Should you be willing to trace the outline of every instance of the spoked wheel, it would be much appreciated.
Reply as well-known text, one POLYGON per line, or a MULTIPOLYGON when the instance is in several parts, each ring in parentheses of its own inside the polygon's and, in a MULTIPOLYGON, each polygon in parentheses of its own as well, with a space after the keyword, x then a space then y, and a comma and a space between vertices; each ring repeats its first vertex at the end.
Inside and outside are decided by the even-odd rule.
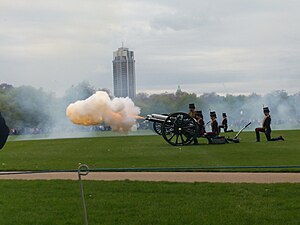
MULTIPOLYGON (((153 129, 158 135, 162 135, 162 126, 163 122, 153 122, 153 129)), ((161 114, 167 116, 170 114, 161 114)))
POLYGON ((153 122, 153 129, 158 135, 162 135, 162 129, 161 131, 162 123, 157 122, 153 122))
POLYGON ((168 116, 168 117, 162 125, 161 129, 162 133, 162 135, 167 142, 172 145, 177 146, 187 145, 191 143, 196 136, 197 135, 198 127, 196 122, 192 117, 185 113, 179 112, 180 113, 175 113, 168 116))

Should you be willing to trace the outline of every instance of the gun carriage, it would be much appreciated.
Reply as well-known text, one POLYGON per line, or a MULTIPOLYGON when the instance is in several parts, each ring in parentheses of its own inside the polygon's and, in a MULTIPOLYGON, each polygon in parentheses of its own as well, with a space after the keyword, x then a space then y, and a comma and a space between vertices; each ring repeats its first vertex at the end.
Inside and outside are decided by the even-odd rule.
MULTIPOLYGON (((144 119, 153 123, 153 129, 157 134, 162 135, 165 140, 170 144, 176 146, 182 146, 191 144, 194 139, 199 137, 199 129, 198 124, 195 119, 190 116, 186 113, 182 112, 176 112, 178 113, 166 114, 153 114, 149 115, 144 119)), ((217 136, 212 139, 212 143, 217 144, 222 144, 230 142, 239 143, 238 137, 243 130, 249 126, 252 123, 250 122, 242 128, 233 138, 226 138, 222 136, 217 136)))
POLYGON ((153 128, 156 133, 163 136, 163 137, 169 144, 177 146, 185 145, 189 145, 193 140, 193 139, 197 137, 198 131, 198 126, 196 121, 192 117, 185 113, 181 112, 176 112, 178 113, 173 113, 168 115, 164 114, 154 114, 148 115, 145 119, 149 121, 153 122, 153 128))

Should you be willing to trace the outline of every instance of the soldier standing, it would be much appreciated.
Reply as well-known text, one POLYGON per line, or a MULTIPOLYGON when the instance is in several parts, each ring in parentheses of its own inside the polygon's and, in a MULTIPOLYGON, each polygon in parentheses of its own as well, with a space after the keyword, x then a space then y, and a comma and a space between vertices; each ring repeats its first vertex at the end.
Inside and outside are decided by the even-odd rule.
MULTIPOLYGON (((192 104, 189 104, 189 113, 188 113, 190 117, 191 117, 196 120, 197 120, 196 117, 196 108, 194 103, 190 103, 192 104)), ((198 145, 199 143, 197 138, 198 134, 194 137, 193 142, 194 140, 194 145, 198 145)))
POLYGON ((222 123, 219 127, 219 133, 221 132, 221 128, 223 128, 225 133, 228 132, 233 132, 233 130, 228 130, 228 122, 226 113, 224 113, 226 112, 222 113, 222 118, 223 116, 222 123))
POLYGON ((196 111, 195 106, 195 105, 196 104, 192 103, 190 104, 189 105, 189 111, 188 115, 192 117, 193 118, 195 118, 196 111))
POLYGON ((259 142, 260 142, 260 133, 258 132, 262 132, 265 133, 265 134, 267 141, 274 141, 283 140, 285 139, 281 136, 275 138, 271 138, 271 120, 270 111, 268 107, 264 107, 263 110, 265 116, 261 127, 255 129, 256 135, 256 141, 259 142))
MULTIPOLYGON (((196 112, 195 105, 196 104, 192 103, 190 104, 189 105, 189 111, 188 115, 195 119, 196 119, 196 112)), ((195 142, 192 144, 197 145, 199 144, 197 139, 197 135, 196 137, 194 137, 193 141, 195 142)))

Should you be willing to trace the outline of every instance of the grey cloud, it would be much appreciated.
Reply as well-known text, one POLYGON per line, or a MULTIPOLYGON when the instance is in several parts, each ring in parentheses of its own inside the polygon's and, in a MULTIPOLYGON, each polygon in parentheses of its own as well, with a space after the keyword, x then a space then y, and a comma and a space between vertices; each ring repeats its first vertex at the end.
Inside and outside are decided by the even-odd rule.
POLYGON ((299 83, 300 37, 299 27, 300 15, 298 11, 300 1, 260 0, 231 0, 225 1, 219 0, 209 1, 189 0, 185 1, 175 0, 131 0, 127 1, 91 0, 47 0, 41 1, 33 0, 23 1, 19 0, 13 1, 5 0, 0 3, 1 8, 0 19, 0 61, 2 72, 1 81, 19 85, 24 84, 46 87, 51 90, 64 89, 83 80, 88 80, 94 86, 112 88, 111 67, 112 54, 125 40, 125 46, 135 51, 138 90, 158 91, 175 89, 179 83, 189 91, 224 91, 224 84, 231 93, 261 91, 267 92, 278 88, 293 92, 299 91, 295 84, 299 83))
POLYGON ((171 13, 168 13, 155 17, 151 23, 151 26, 155 29, 171 29, 177 31, 183 30, 196 29, 204 25, 206 21, 207 20, 203 17, 196 15, 192 15, 183 14, 179 12, 175 12, 171 13))

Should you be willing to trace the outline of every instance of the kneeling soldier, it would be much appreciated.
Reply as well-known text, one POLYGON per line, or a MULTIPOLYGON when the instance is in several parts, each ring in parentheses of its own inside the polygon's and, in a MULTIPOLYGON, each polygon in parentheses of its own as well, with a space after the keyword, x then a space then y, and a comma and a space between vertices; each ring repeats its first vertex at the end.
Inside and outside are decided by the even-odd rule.
POLYGON ((211 127, 212 131, 211 132, 207 132, 205 135, 206 138, 208 139, 209 143, 212 143, 212 138, 213 138, 219 135, 219 132, 218 123, 216 119, 217 117, 215 112, 213 111, 214 112, 210 112, 211 122, 211 127))
POLYGON ((198 127, 199 131, 197 136, 200 137, 202 137, 205 133, 206 132, 205 129, 205 125, 202 112, 200 109, 200 111, 196 111, 195 116, 196 122, 198 123, 198 127))
POLYGON ((226 113, 222 113, 222 117, 223 117, 222 123, 219 127, 219 134, 221 132, 221 128, 223 128, 225 133, 228 132, 233 132, 233 130, 228 130, 228 122, 226 113))
POLYGON ((260 142, 260 136, 259 132, 261 132, 265 133, 265 134, 267 141, 274 141, 283 140, 285 139, 281 136, 275 138, 271 138, 271 120, 270 111, 268 107, 264 107, 263 110, 265 116, 263 122, 262 127, 257 128, 255 129, 256 135, 256 141, 259 142, 260 142))

